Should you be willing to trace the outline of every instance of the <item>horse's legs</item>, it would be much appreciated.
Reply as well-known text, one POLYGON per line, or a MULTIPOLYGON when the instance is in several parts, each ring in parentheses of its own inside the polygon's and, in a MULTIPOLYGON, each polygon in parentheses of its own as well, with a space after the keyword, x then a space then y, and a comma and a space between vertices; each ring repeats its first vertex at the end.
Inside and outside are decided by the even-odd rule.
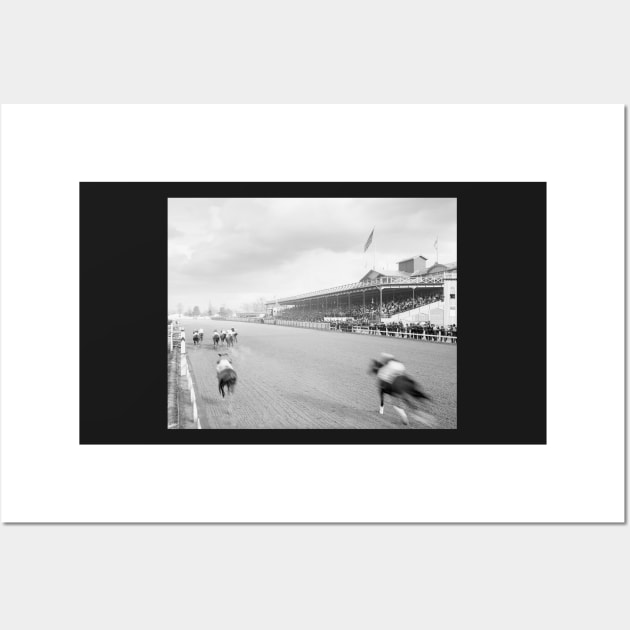
POLYGON ((394 408, 402 418, 403 422, 406 426, 409 426, 409 421, 406 412, 400 407, 396 407, 398 406, 394 405, 394 408))

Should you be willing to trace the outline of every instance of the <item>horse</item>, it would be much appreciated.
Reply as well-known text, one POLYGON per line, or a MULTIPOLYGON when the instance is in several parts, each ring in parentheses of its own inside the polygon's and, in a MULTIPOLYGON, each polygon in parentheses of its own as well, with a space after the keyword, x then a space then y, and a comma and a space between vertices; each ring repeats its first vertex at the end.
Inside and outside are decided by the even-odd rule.
MULTIPOLYGON (((226 354, 219 353, 219 360, 217 363, 217 369, 218 387, 220 395, 225 399, 225 390, 227 387, 228 394, 233 394, 237 379, 237 376, 229 358, 226 354)), ((231 412, 231 407, 229 407, 227 412, 231 412)))
POLYGON ((200 343, 199 334, 196 330, 193 334, 193 341, 194 345, 198 345, 200 343))
POLYGON ((227 346, 229 347, 233 347, 234 340, 233 338, 233 334, 232 332, 228 330, 226 334, 226 338, 227 346))
POLYGON ((220 339, 220 335, 219 333, 215 331, 213 334, 213 348, 217 348, 219 344, 220 339))
MULTIPOLYGON (((421 389, 417 382, 405 373, 401 373, 390 383, 377 378, 379 391, 380 401, 379 414, 384 414, 384 396, 385 394, 406 404, 413 418, 422 424, 431 428, 435 428, 435 418, 426 412, 422 412, 419 408, 419 402, 431 401, 431 398, 425 393, 421 389)), ((373 359, 368 372, 376 375, 383 366, 388 363, 373 359)), ((403 408, 394 404, 394 408, 401 417, 405 426, 409 426, 409 421, 406 413, 403 408)))
POLYGON ((222 344, 225 344, 226 337, 226 333, 225 331, 221 331, 220 338, 222 344))
POLYGON ((234 343, 235 342, 237 342, 237 333, 233 327, 232 330, 232 334, 234 343))

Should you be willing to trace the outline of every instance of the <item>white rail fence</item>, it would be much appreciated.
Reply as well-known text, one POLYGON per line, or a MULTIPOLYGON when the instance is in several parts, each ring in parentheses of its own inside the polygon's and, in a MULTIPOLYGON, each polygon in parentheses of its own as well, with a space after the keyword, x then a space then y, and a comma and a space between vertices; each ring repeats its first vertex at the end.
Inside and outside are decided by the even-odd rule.
POLYGON ((196 400, 196 396, 193 382, 188 365, 186 353, 186 344, 185 339, 182 338, 180 345, 181 356, 180 375, 187 377, 187 382, 190 393, 190 401, 192 405, 193 413, 193 420, 197 429, 201 428, 199 420, 198 410, 196 400))
POLYGON ((284 320, 276 319, 274 323, 277 325, 285 326, 317 329, 330 330, 332 325, 328 322, 310 322, 304 321, 284 320))
MULTIPOLYGON (((366 334, 378 336, 385 336, 411 339, 434 342, 457 344, 457 336, 436 334, 414 333, 407 331, 402 331, 396 328, 391 328, 387 327, 383 330, 379 329, 373 329, 363 326, 351 326, 351 332, 358 334, 366 334)), ((268 321, 267 324, 284 326, 337 331, 336 322, 310 322, 304 321, 275 319, 274 321, 268 321)), ((246 321, 233 319, 232 321, 246 321)))

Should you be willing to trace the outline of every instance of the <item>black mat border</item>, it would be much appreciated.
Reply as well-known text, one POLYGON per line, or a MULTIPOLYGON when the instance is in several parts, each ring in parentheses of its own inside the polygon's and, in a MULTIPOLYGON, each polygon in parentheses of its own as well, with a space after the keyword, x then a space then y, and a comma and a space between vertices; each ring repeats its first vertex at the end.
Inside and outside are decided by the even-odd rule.
POLYGON ((284 183, 150 183, 91 182, 80 184, 80 289, 81 331, 90 330, 80 341, 80 444, 539 444, 546 444, 546 184, 542 182, 506 183, 328 183, 316 182, 284 183), (167 308, 167 199, 186 197, 456 197, 458 201, 458 428, 454 430, 421 431, 389 430, 260 430, 170 431, 166 428, 166 376, 163 344, 149 344, 149 339, 162 336, 167 308), (480 297, 491 295, 490 305, 480 297))

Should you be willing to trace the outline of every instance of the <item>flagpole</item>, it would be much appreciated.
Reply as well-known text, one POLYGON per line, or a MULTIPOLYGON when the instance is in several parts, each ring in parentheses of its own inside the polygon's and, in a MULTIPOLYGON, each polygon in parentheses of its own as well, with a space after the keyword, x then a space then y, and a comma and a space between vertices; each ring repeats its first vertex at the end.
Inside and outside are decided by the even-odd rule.
MULTIPOLYGON (((375 247, 373 250, 373 270, 375 266, 375 247)), ((375 227, 375 225, 374 224, 372 233, 374 233, 375 227)))

